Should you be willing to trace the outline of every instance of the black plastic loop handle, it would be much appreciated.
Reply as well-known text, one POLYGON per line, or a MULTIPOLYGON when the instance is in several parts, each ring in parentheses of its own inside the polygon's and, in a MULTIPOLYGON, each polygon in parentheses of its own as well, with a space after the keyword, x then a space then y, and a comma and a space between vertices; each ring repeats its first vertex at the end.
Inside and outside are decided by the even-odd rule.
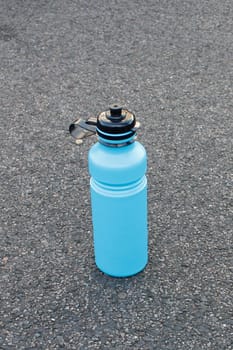
POLYGON ((88 120, 78 119, 72 123, 69 127, 69 131, 72 137, 73 137, 77 140, 82 140, 82 139, 95 134, 96 132, 96 130, 97 118, 94 117, 90 117, 88 120))

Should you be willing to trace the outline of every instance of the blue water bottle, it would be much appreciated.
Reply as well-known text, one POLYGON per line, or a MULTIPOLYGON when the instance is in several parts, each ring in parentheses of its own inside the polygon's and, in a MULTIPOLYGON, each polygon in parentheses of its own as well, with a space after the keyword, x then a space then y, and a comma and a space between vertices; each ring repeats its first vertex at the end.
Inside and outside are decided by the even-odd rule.
POLYGON ((125 277, 133 275, 141 271, 147 265, 148 257, 147 199, 147 180, 145 175, 147 166, 146 152, 144 148, 136 139, 136 131, 140 127, 133 113, 117 105, 112 105, 109 110, 100 113, 97 118, 90 118, 86 121, 79 119, 70 125, 70 133, 79 141, 86 136, 97 133, 98 141, 90 149, 88 158, 89 172, 91 177, 90 181, 95 262, 100 270, 109 275, 117 277, 125 277))

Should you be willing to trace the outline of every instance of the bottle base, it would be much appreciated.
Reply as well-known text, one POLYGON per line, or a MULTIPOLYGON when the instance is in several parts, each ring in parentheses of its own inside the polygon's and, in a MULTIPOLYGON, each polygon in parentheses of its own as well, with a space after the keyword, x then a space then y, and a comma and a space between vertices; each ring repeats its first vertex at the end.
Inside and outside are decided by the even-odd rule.
POLYGON ((148 261, 145 261, 147 262, 140 267, 139 268, 132 271, 116 272, 111 271, 107 269, 101 267, 101 266, 96 263, 97 268, 102 272, 107 275, 111 277, 118 278, 123 278, 132 277, 138 274, 144 270, 146 268, 148 261))

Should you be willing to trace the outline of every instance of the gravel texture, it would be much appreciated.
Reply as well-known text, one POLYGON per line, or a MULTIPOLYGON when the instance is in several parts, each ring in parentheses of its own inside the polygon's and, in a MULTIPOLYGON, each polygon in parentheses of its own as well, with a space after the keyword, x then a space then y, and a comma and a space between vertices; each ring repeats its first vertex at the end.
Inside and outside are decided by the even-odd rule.
POLYGON ((42 349, 195 350, 228 350, 233 349, 232 224, 233 67, 233 5, 231 0, 150 0, 146 1, 54 0, 0 0, 0 51, 1 155, 0 170, 1 178, 0 313, 0 349, 42 349), (94 266, 87 158, 88 150, 96 139, 90 137, 79 147, 72 143, 67 131, 70 122, 78 117, 87 117, 105 109, 116 100, 135 112, 142 124, 138 139, 146 146, 148 155, 150 259, 147 268, 135 277, 123 279, 114 279, 103 274, 94 266))

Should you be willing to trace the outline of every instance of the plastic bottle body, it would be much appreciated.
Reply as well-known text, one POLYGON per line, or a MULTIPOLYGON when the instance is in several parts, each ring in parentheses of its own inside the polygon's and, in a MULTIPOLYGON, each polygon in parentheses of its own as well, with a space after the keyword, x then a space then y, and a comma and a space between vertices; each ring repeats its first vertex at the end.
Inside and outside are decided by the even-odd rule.
POLYGON ((146 266, 148 258, 147 202, 147 182, 145 174, 146 170, 146 152, 143 146, 138 142, 122 147, 108 147, 98 142, 89 150, 89 170, 91 177, 90 183, 91 191, 92 214, 95 258, 96 264, 100 270, 110 275, 117 277, 124 277, 136 274, 146 266))

